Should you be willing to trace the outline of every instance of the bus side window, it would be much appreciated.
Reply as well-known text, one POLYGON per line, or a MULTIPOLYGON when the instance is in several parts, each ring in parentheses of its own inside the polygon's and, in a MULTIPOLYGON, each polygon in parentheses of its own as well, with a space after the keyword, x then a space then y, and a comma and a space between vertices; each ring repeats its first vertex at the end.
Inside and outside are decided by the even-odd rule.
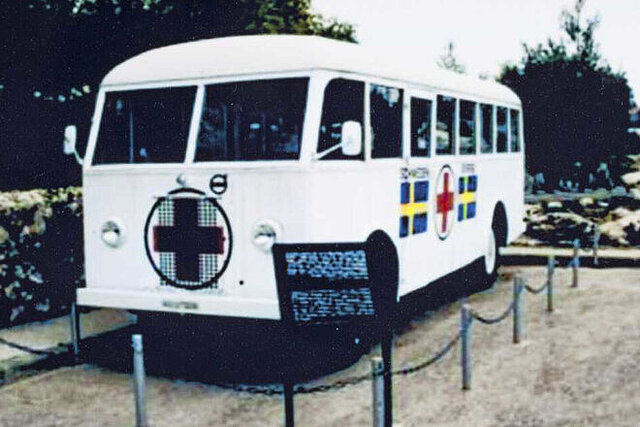
POLYGON ((480 104, 480 118, 479 123, 481 127, 480 133, 481 141, 481 153, 493 153, 493 109, 492 105, 486 104, 480 104))
POLYGON ((399 89, 375 84, 371 84, 370 93, 371 143, 371 150, 372 158, 398 158, 402 157, 402 136, 403 126, 402 122, 403 112, 403 91, 399 89))
POLYGON ((431 119, 432 101, 418 98, 411 97, 411 155, 414 157, 429 157, 431 148, 431 119))
POLYGON ((476 132, 475 117, 476 103, 468 101, 461 100, 460 103, 459 134, 460 154, 476 154, 476 132))
POLYGON ((507 108, 503 107, 497 107, 497 128, 498 132, 497 137, 497 152, 502 153, 507 151, 507 139, 508 135, 507 130, 507 108))
MULTIPOLYGON (((340 143, 343 123, 347 121, 358 121, 364 130, 364 84, 363 82, 339 78, 330 81, 325 89, 317 152, 320 153, 340 143)), ((347 156, 343 155, 341 150, 336 150, 322 157, 322 160, 364 160, 364 149, 359 156, 347 156)), ((362 139, 364 142, 364 135, 362 139)))
POLYGON ((454 140, 455 134, 455 119, 456 99, 452 97, 438 95, 437 100, 437 111, 436 134, 436 154, 440 155, 445 154, 454 154, 455 150, 455 144, 454 140))
POLYGON ((512 109, 510 111, 511 127, 510 125, 511 133, 511 144, 510 152, 520 152, 520 142, 519 135, 520 131, 519 124, 519 111, 512 109))

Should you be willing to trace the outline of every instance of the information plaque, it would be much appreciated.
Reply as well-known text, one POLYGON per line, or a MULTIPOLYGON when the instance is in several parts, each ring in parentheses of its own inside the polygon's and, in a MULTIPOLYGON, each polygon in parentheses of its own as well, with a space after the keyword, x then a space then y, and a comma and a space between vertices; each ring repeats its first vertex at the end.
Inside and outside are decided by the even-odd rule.
POLYGON ((386 306, 395 301, 397 294, 397 257, 393 244, 386 234, 379 232, 365 242, 359 243, 315 244, 276 244, 273 248, 273 252, 282 320, 295 327, 309 325, 326 325, 377 321, 382 319, 386 306))
MULTIPOLYGON (((365 326, 381 343, 384 371, 384 385, 385 425, 392 426, 392 381, 391 370, 392 362, 393 320, 398 290, 398 255, 391 238, 384 231, 376 231, 363 243, 308 244, 276 244, 272 247, 282 322, 292 331, 320 325, 351 326, 365 326)), ((293 388, 291 379, 285 376, 285 417, 293 426, 293 388)))

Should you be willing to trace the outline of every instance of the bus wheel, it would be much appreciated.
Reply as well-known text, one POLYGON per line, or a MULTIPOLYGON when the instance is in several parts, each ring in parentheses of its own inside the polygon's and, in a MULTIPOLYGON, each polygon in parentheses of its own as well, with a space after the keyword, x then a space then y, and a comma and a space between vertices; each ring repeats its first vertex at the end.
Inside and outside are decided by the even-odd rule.
POLYGON ((487 237, 485 253, 483 259, 485 278, 484 282, 486 287, 490 287, 495 281, 497 277, 498 259, 498 247, 495 226, 490 229, 487 237))
POLYGON ((505 244, 505 226, 504 221, 499 214, 495 215, 485 243, 485 250, 482 262, 483 272, 482 288, 486 289, 494 285, 497 278, 497 271, 500 264, 500 259, 499 248, 505 244))

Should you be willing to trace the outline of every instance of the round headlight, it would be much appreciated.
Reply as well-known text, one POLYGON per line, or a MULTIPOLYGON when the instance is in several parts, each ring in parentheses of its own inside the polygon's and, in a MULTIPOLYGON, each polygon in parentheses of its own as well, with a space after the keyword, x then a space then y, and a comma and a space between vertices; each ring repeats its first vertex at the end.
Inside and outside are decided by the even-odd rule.
POLYGON ((279 225, 273 221, 265 220, 266 221, 261 221, 253 228, 252 239, 253 243, 260 249, 268 253, 281 235, 281 229, 279 225))
POLYGON ((122 226, 115 220, 109 220, 102 226, 101 231, 101 238, 104 243, 109 246, 114 248, 119 246, 123 243, 124 239, 124 235, 122 226))

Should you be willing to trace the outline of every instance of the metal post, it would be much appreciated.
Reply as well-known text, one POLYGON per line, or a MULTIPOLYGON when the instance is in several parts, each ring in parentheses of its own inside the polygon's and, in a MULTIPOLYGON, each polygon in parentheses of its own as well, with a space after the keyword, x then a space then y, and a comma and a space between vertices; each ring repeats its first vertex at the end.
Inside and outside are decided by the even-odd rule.
POLYGON ((79 360, 81 333, 80 315, 75 302, 72 301, 70 311, 71 335, 73 350, 74 361, 77 363, 79 360))
POLYGON ((599 267, 599 257, 598 252, 599 246, 599 242, 601 235, 600 231, 596 229, 595 234, 594 232, 593 253, 593 265, 597 267, 598 265, 599 267))
POLYGON ((392 360, 393 338, 393 326, 391 318, 387 318, 385 323, 383 326, 383 331, 381 345, 381 350, 383 362, 384 406, 384 427, 392 427, 393 423, 392 381, 392 360))
POLYGON ((520 343, 521 339, 521 303, 520 299, 522 288, 521 279, 517 277, 515 279, 514 277, 513 288, 513 343, 516 344, 520 343))
POLYGON ((384 371, 384 364, 382 358, 375 355, 371 360, 372 372, 373 379, 372 383, 373 403, 372 407, 373 413, 373 427, 384 427, 385 412, 384 403, 384 381, 383 377, 384 371))
POLYGON ((462 390, 470 390, 471 386, 471 364, 470 341, 470 333, 471 319, 472 321, 470 310, 466 304, 463 304, 461 310, 461 328, 460 332, 461 346, 461 356, 462 378, 462 390))
POLYGON ((136 427, 146 427, 147 425, 146 415, 145 388, 145 374, 143 350, 142 336, 139 333, 132 336, 133 357, 134 377, 135 404, 136 410, 136 427))
POLYGON ((553 312, 554 308, 553 303, 553 278, 555 266, 555 258, 552 254, 548 257, 547 272, 547 312, 553 312))
POLYGON ((285 417, 285 427, 294 427, 294 395, 293 384, 288 381, 284 383, 284 395, 285 417))
POLYGON ((574 288, 578 287, 578 278, 579 256, 579 252, 580 244, 579 239, 575 239, 573 245, 573 250, 572 271, 573 275, 572 282, 572 287, 574 288))

